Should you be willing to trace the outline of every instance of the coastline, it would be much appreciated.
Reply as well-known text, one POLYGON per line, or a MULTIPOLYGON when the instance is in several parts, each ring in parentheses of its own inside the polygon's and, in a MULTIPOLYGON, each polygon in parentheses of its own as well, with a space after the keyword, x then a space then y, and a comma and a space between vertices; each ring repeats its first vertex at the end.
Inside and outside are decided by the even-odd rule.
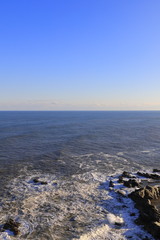
MULTIPOLYGON (((115 174, 108 177, 94 171, 82 174, 73 175, 71 180, 57 178, 55 175, 33 174, 26 176, 21 176, 15 179, 8 186, 9 194, 1 205, 1 214, 0 218, 1 222, 1 238, 9 240, 16 237, 16 239, 48 239, 62 239, 66 240, 73 239, 87 240, 102 239, 144 239, 159 239, 153 237, 145 230, 143 225, 137 225, 137 220, 140 212, 134 206, 134 202, 127 196, 141 187, 133 186, 125 186, 124 183, 133 180, 132 184, 136 182, 146 184, 159 184, 159 180, 154 179, 138 175, 131 172, 124 176, 124 172, 120 174, 115 174), (119 182, 120 176, 123 177, 123 182, 119 182), (41 225, 41 232, 37 232, 41 225), (46 234, 49 230, 49 235, 46 234)), ((159 173, 153 173, 160 177, 159 173)))

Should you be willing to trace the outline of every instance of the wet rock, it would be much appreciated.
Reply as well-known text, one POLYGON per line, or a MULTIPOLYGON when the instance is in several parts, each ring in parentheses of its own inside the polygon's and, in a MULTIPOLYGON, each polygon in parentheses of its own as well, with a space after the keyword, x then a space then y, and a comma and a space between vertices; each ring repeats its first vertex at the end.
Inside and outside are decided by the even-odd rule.
MULTIPOLYGON (((153 222, 149 223, 145 223, 147 224, 143 227, 157 240, 160 240, 160 223, 158 222, 153 222)), ((148 240, 150 238, 146 237, 148 238, 144 238, 148 240)))
POLYGON ((130 213, 130 216, 135 216, 135 213, 130 213))
POLYGON ((109 185, 109 187, 114 187, 114 185, 113 181, 110 180, 109 185))
POLYGON ((20 225, 21 224, 17 222, 10 218, 11 219, 7 219, 9 220, 3 225, 2 231, 4 231, 8 230, 12 232, 13 232, 14 236, 17 236, 19 233, 20 232, 18 228, 20 225))
POLYGON ((160 223, 159 222, 155 222, 151 224, 153 225, 150 226, 150 229, 151 227, 150 232, 152 232, 152 234, 156 239, 160 239, 160 223))
POLYGON ((124 177, 128 178, 132 178, 132 176, 129 172, 125 171, 124 171, 121 176, 124 177))
POLYGON ((118 182, 119 183, 123 183, 124 182, 122 174, 120 177, 119 175, 118 182))
POLYGON ((149 239, 146 235, 142 240, 150 240, 150 237, 149 239))
POLYGON ((48 183, 46 181, 42 181, 37 178, 33 178, 35 179, 32 179, 33 183, 38 184, 46 185, 48 183))
POLYGON ((153 173, 149 174, 151 173, 137 172, 137 175, 147 178, 155 179, 156 180, 160 180, 160 175, 156 174, 151 174, 153 173))
POLYGON ((123 181, 124 186, 131 188, 132 187, 139 187, 140 189, 141 185, 137 180, 133 179, 129 179, 128 181, 123 181))
POLYGON ((124 224, 120 222, 115 222, 115 225, 118 226, 122 226, 124 224))
POLYGON ((153 172, 160 172, 160 170, 158 169, 153 169, 153 172))

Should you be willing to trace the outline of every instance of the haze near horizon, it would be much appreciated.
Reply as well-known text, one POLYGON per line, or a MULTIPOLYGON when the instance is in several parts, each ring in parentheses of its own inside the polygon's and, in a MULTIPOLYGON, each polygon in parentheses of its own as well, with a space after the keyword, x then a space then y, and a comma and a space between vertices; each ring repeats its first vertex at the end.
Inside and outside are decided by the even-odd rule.
POLYGON ((40 0, 26 0, 22 1, 18 0, 7 0, 0 3, 0 30, 1 34, 0 43, 1 54, 0 55, 0 77, 1 81, 0 110, 160 110, 160 69, 159 65, 160 61, 160 1, 156 0, 136 0, 132 1, 126 0, 103 0, 99 1, 93 0, 80 0, 76 1, 72 0, 48 0, 44 1, 40 0))

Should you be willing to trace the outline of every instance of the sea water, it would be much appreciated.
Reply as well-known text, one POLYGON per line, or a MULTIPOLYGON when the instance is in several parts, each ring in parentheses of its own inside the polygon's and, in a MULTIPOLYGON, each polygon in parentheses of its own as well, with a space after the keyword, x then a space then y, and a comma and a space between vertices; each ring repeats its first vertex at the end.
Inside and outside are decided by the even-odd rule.
MULTIPOLYGON (((109 192, 107 182, 113 176, 124 171, 136 172, 138 170, 147 171, 156 168, 160 168, 160 111, 108 111, 100 112, 84 111, 36 112, 14 112, 0 112, 0 172, 1 176, 0 181, 0 224, 3 225, 10 217, 21 224, 19 228, 20 232, 16 239, 26 239, 43 240, 48 239, 58 240, 81 239, 79 240, 128 239, 139 240, 147 237, 152 239, 142 228, 134 224, 135 217, 130 217, 131 212, 138 213, 130 199, 122 200, 127 202, 121 203, 109 192), (34 183, 35 178, 48 184, 34 183), (123 209, 124 204, 129 208, 123 209), (115 222, 120 222, 116 227, 115 222)), ((15 239, 11 232, 8 231, 0 233, 0 239, 15 239)))

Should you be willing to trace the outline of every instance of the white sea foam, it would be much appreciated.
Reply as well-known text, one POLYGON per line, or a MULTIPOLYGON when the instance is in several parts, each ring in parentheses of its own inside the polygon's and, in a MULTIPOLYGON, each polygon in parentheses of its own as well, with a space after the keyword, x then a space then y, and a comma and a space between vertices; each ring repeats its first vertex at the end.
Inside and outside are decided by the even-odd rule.
MULTIPOLYGON (((2 210, 0 214, 0 221, 2 225, 9 216, 19 222, 20 222, 20 235, 15 239, 32 239, 37 240, 52 239, 57 240, 62 239, 66 240, 71 239, 90 240, 98 240, 109 239, 113 240, 128 239, 133 236, 133 240, 138 240, 142 239, 142 236, 148 236, 152 239, 150 235, 146 234, 140 227, 134 224, 134 220, 138 216, 138 212, 134 207, 132 200, 120 196, 116 191, 123 186, 117 182, 117 174, 111 177, 96 171, 92 171, 81 174, 76 174, 71 177, 73 178, 58 178, 54 175, 34 173, 35 174, 27 173, 27 176, 21 176, 14 180, 8 187, 9 193, 6 197, 3 202, 2 210), (41 181, 46 181, 47 184, 34 183, 33 178, 37 178, 41 181), (114 189, 109 189, 109 181, 112 179, 115 185, 114 189), (135 216, 130 216, 131 212, 135 214, 135 216)), ((11 234, 4 232, 6 233, 0 233, 0 238, 4 240, 14 239, 11 234)), ((123 188, 124 195, 127 194, 127 188, 123 188)))
POLYGON ((152 151, 148 150, 143 150, 145 151, 141 151, 141 153, 150 153, 152 151))
POLYGON ((9 232, 4 232, 0 234, 1 239, 0 237, 0 239, 3 240, 11 240, 11 238, 8 233, 9 232))
POLYGON ((123 235, 124 230, 119 231, 114 229, 114 230, 107 225, 106 224, 99 227, 96 227, 95 229, 88 233, 83 235, 78 239, 82 240, 122 240, 126 239, 123 235))
POLYGON ((123 224, 124 223, 123 218, 122 218, 111 213, 110 213, 108 214, 107 215, 107 219, 109 223, 110 224, 115 225, 116 223, 121 224, 123 224))
POLYGON ((119 156, 123 156, 124 154, 124 152, 118 152, 117 155, 119 156))

